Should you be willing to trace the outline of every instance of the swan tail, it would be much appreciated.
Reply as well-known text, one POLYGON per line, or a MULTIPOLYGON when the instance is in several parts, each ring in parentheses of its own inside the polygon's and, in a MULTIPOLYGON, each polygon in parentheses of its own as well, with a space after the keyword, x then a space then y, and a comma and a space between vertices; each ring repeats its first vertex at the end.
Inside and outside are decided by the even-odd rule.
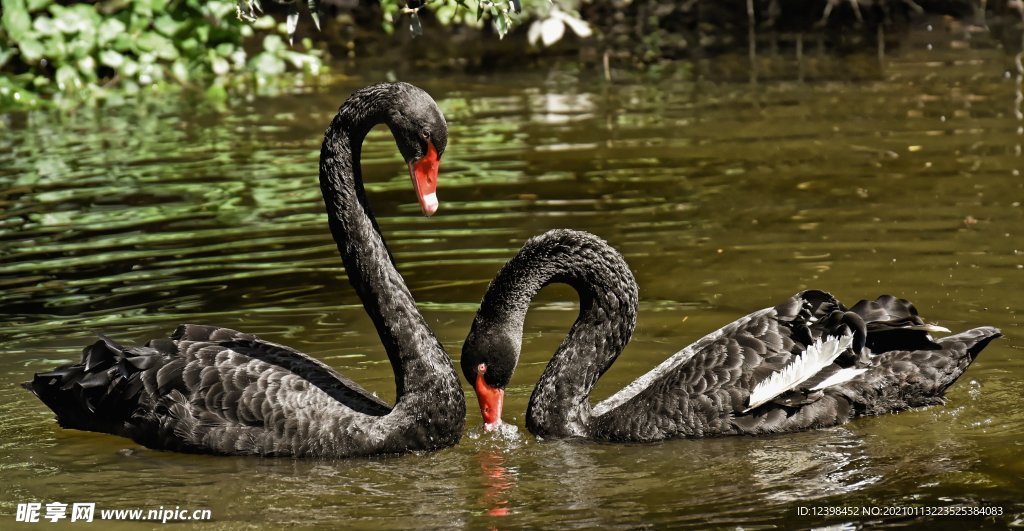
POLYGON ((861 414, 882 414, 903 409, 943 404, 945 391, 961 377, 989 342, 1001 336, 1001 331, 992 327, 980 327, 937 340, 938 349, 922 350, 906 350, 882 353, 877 356, 874 366, 848 386, 844 385, 839 386, 838 393, 847 395, 861 414))
POLYGON ((915 361, 916 369, 904 377, 905 393, 912 407, 942 403, 944 392, 962 376, 984 348, 993 340, 1001 336, 1001 331, 993 327, 979 327, 938 340, 939 350, 923 353, 919 351, 908 353, 911 360, 915 361), (916 397, 921 403, 913 402, 916 397))
POLYGON ((21 385, 34 394, 55 413, 59 424, 65 428, 120 434, 135 411, 145 387, 138 373, 157 364, 161 357, 151 347, 127 348, 98 333, 99 340, 84 348, 80 362, 62 366, 49 372, 35 374, 32 380, 21 385))
POLYGON ((998 328, 985 326, 976 328, 943 338, 937 342, 943 347, 943 352, 949 353, 950 358, 955 364, 956 370, 948 371, 942 379, 938 382, 941 386, 940 393, 950 386, 966 371, 970 364, 974 362, 983 349, 993 340, 1003 336, 998 328))

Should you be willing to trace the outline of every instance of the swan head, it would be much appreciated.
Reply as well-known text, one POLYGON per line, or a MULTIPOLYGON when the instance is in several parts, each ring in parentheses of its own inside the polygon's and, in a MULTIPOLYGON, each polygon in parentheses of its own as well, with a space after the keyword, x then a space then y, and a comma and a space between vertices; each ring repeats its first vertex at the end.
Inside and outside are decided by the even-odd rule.
POLYGON ((466 379, 473 387, 478 399, 485 430, 490 431, 498 428, 502 423, 501 416, 505 389, 510 381, 519 357, 521 342, 512 340, 513 336, 479 325, 480 321, 475 321, 472 329, 463 346, 460 364, 466 379))
POLYGON ((397 100, 396 105, 391 106, 387 122, 395 138, 397 146, 408 166, 410 176, 424 215, 429 216, 435 213, 439 205, 436 194, 439 164, 447 144, 447 124, 442 112, 430 95, 418 87, 404 83, 395 83, 395 91, 397 100))

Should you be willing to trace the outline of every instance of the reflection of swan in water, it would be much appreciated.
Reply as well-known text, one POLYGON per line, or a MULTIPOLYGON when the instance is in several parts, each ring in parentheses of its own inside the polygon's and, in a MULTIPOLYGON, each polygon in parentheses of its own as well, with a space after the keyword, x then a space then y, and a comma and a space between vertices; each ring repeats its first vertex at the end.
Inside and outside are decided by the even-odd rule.
POLYGON ((602 453, 604 448, 587 446, 565 441, 553 441, 549 444, 531 446, 531 450, 544 453, 535 456, 535 466, 541 467, 535 474, 537 479, 542 481, 550 496, 557 495, 564 506, 560 510, 568 515, 575 511, 585 514, 599 510, 608 498, 609 491, 617 488, 630 479, 627 474, 620 476, 624 471, 613 463, 598 460, 594 454, 602 453))
POLYGON ((477 456, 484 483, 484 488, 478 503, 485 507, 487 516, 507 516, 510 512, 510 502, 509 497, 518 482, 518 468, 507 466, 507 457, 499 450, 482 450, 477 456))
POLYGON ((778 502, 807 502, 815 499, 858 491, 878 482, 883 478, 872 471, 871 461, 861 437, 846 428, 838 428, 825 434, 802 434, 794 438, 778 439, 751 449, 747 453, 751 490, 763 498, 778 502), (787 485, 783 490, 778 485, 787 485))

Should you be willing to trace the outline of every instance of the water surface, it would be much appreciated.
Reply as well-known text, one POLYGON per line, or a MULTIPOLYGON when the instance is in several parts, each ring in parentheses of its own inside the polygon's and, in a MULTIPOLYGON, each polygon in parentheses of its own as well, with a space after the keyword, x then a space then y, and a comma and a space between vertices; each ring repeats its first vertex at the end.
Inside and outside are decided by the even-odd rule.
MULTIPOLYGON (((59 429, 46 408, 16 384, 76 357, 98 329, 127 344, 167 334, 181 321, 238 328, 317 356, 388 400, 394 400, 393 375, 371 324, 348 286, 325 222, 316 176, 320 138, 333 113, 351 91, 381 77, 353 78, 279 97, 237 103, 224 110, 178 100, 59 116, 45 113, 0 116, 0 467, 6 487, 0 498, 0 521, 12 523, 18 502, 96 502, 99 508, 210 508, 209 529, 276 526, 385 528, 536 527, 810 527, 824 524, 1024 526, 1024 365, 1018 315, 1024 295, 1024 199, 1020 59, 977 38, 971 44, 922 32, 880 66, 873 56, 809 57, 801 71, 791 57, 760 57, 758 82, 750 83, 746 62, 718 62, 604 83, 598 74, 565 69, 473 76, 406 77, 434 94, 450 122, 450 143, 442 165, 439 215, 422 218, 390 134, 379 128, 366 141, 363 164, 371 202, 401 270, 438 336, 455 359, 488 280, 527 238, 550 228, 568 227, 595 232, 622 251, 640 282, 641 304, 635 339, 594 391, 602 399, 709 330, 810 287, 828 290, 849 304, 887 292, 912 299, 925 317, 955 330, 994 324, 1005 332, 948 393, 948 405, 799 434, 628 445, 537 441, 521 426, 531 387, 576 315, 576 294, 560 285, 545 290, 528 317, 522 362, 506 397, 506 419, 521 427, 514 441, 467 435, 457 447, 430 454, 334 461, 189 456, 153 451, 116 437, 59 429), (998 518, 806 516, 801 507, 1001 507, 998 518)), ((470 431, 481 421, 470 388, 470 431)))

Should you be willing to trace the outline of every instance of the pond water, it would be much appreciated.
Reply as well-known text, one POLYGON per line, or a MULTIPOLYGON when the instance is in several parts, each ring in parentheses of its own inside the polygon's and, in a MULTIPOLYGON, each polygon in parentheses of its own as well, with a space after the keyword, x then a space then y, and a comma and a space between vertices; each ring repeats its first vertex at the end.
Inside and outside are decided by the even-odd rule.
POLYGON ((729 438, 630 445, 537 441, 525 431, 523 416, 532 386, 576 315, 576 294, 561 285, 545 289, 528 318, 522 361, 506 397, 506 420, 520 426, 514 438, 482 436, 471 388, 467 434, 458 446, 431 454, 334 461, 191 456, 148 450, 124 438, 59 429, 47 408, 16 384, 77 357, 97 329, 127 344, 162 336, 184 321, 245 330, 315 355, 390 401, 394 399, 393 374, 369 320, 348 285, 326 226, 315 173, 322 132, 345 96, 384 75, 345 79, 290 95, 235 103, 224 109, 177 100, 66 115, 40 113, 0 116, 0 472, 0 528, 13 524, 19 502, 95 502, 98 508, 211 509, 210 530, 270 526, 390 528, 640 527, 810 527, 824 525, 1024 526, 1024 355, 1019 316, 1024 298, 1024 128, 1020 60, 976 34, 973 41, 921 31, 880 65, 873 54, 837 58, 807 54, 801 67, 788 55, 758 57, 758 76, 750 76, 745 56, 605 83, 600 74, 568 68, 483 75, 402 76, 432 92, 449 118, 450 144, 442 164, 439 215, 422 218, 390 134, 379 128, 366 141, 363 164, 371 203, 402 272, 439 338, 455 359, 488 280, 527 238, 551 228, 568 227, 595 232, 622 251, 640 283, 641 305, 635 339, 597 387, 594 398, 602 399, 709 330, 810 287, 826 289, 848 303, 889 292, 912 300, 925 317, 955 330, 984 325, 1000 326, 1006 337, 991 344, 948 394, 945 406, 858 421, 833 429, 761 438, 729 438), (893 507, 999 507, 995 517, 885 515, 893 507))

